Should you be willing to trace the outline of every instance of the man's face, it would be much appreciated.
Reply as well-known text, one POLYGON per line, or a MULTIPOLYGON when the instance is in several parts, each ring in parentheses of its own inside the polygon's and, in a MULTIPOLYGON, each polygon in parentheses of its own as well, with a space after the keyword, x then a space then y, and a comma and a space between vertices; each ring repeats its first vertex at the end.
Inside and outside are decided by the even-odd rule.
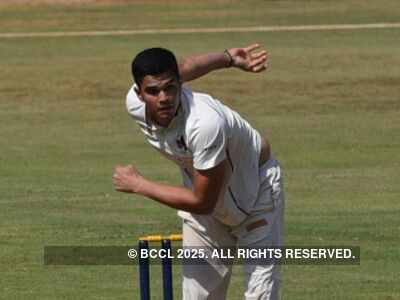
POLYGON ((153 122, 162 127, 167 127, 175 116, 179 104, 180 98, 181 84, 177 78, 171 73, 164 73, 162 74, 153 76, 149 75, 145 76, 139 89, 138 94, 139 98, 146 103, 147 116, 150 117, 153 122))

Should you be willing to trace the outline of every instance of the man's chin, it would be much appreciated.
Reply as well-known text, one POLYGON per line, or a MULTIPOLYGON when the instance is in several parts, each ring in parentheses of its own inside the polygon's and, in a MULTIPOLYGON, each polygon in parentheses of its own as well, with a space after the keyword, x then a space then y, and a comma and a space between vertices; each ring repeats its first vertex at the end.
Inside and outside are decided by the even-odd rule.
POLYGON ((168 127, 171 122, 173 118, 169 117, 162 117, 164 118, 159 118, 156 122, 158 126, 164 127, 168 127))

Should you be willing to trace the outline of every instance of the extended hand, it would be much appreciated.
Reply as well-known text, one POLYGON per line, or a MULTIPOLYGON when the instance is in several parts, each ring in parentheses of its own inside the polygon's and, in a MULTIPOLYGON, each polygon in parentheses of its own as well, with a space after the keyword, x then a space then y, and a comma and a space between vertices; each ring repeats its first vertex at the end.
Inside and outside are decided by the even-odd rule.
POLYGON ((228 50, 231 56, 232 56, 233 62, 232 66, 239 68, 245 71, 250 72, 256 73, 264 71, 268 68, 268 53, 264 50, 253 52, 260 47, 258 44, 253 44, 249 46, 244 48, 232 48, 228 50))
POLYGON ((115 190, 122 192, 133 193, 137 193, 144 179, 142 175, 138 172, 134 166, 130 165, 126 166, 118 166, 114 167, 113 182, 115 190))

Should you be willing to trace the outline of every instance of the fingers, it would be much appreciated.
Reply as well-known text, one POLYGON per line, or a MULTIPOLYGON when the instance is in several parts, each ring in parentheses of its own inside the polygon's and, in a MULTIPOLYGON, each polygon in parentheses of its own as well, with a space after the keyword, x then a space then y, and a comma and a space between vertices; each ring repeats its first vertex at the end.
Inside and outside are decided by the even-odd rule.
POLYGON ((268 62, 269 54, 266 50, 262 50, 257 52, 253 52, 261 46, 259 44, 253 44, 243 49, 247 54, 249 58, 247 59, 249 59, 247 67, 247 71, 255 73, 258 73, 264 71, 268 68, 268 62))
POLYGON ((257 57, 256 59, 252 59, 251 63, 249 65, 249 71, 256 72, 260 72, 266 69, 267 67, 268 54, 266 52, 265 54, 257 57))
POLYGON ((127 184, 126 183, 126 179, 124 178, 124 174, 117 173, 113 173, 115 174, 112 177, 112 182, 115 190, 121 192, 130 192, 130 190, 127 184))
POLYGON ((250 62, 248 67, 250 71, 258 73, 259 72, 266 70, 268 67, 266 62, 268 61, 269 54, 266 50, 262 50, 257 52, 252 52, 255 50, 259 48, 261 46, 258 44, 253 44, 245 48, 245 50, 249 56, 250 58, 250 62))
POLYGON ((135 167, 133 165, 129 164, 130 165, 124 166, 118 165, 114 167, 114 173, 128 173, 137 172, 135 167))
POLYGON ((260 46, 260 45, 256 43, 257 44, 253 44, 249 46, 244 48, 244 49, 246 52, 250 52, 254 51, 254 50, 259 48, 260 46))
POLYGON ((114 173, 112 177, 112 181, 115 187, 117 187, 119 184, 121 179, 121 175, 117 173, 114 173))
POLYGON ((115 165, 114 171, 112 177, 112 182, 115 190, 118 191, 123 191, 122 184, 122 178, 126 173, 126 167, 118 165, 116 167, 115 165))
POLYGON ((115 190, 118 191, 122 190, 121 189, 119 175, 114 174, 112 178, 112 182, 115 190))
POLYGON ((140 186, 140 182, 142 182, 143 176, 138 172, 134 166, 130 164, 131 165, 121 166, 119 165, 115 166, 114 171, 112 176, 112 180, 114 188, 117 191, 129 193, 138 193, 138 187, 140 186))
POLYGON ((267 57, 268 56, 268 52, 264 50, 262 51, 261 51, 254 53, 251 54, 251 58, 253 59, 257 59, 262 57, 265 56, 267 57))
POLYGON ((252 67, 252 72, 257 73, 259 73, 268 69, 269 66, 267 65, 261 65, 257 66, 253 68, 252 67))

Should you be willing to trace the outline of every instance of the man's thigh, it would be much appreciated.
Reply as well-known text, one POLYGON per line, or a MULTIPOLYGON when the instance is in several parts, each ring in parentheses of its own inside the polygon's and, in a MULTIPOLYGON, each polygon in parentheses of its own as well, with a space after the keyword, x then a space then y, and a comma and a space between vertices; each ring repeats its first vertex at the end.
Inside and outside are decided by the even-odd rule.
MULTIPOLYGON (((183 299, 186 300, 216 299, 221 300, 225 299, 231 274, 231 261, 225 261, 209 259, 200 264, 192 264, 188 261, 182 265, 183 287, 183 299)), ((228 228, 209 216, 206 216, 198 222, 183 221, 183 247, 194 247, 200 249, 215 249, 234 246, 236 242, 234 238, 228 233, 228 228)))
MULTIPOLYGON (((279 247, 283 245, 283 232, 284 210, 284 197, 282 193, 276 207, 272 211, 262 214, 258 214, 250 218, 235 231, 238 235, 238 247, 257 249, 263 249, 273 247, 279 247)), ((272 261, 264 264, 258 264, 253 260, 250 259, 244 263, 244 269, 247 285, 245 295, 245 300, 274 300, 279 299, 280 283, 280 266, 272 261)))

